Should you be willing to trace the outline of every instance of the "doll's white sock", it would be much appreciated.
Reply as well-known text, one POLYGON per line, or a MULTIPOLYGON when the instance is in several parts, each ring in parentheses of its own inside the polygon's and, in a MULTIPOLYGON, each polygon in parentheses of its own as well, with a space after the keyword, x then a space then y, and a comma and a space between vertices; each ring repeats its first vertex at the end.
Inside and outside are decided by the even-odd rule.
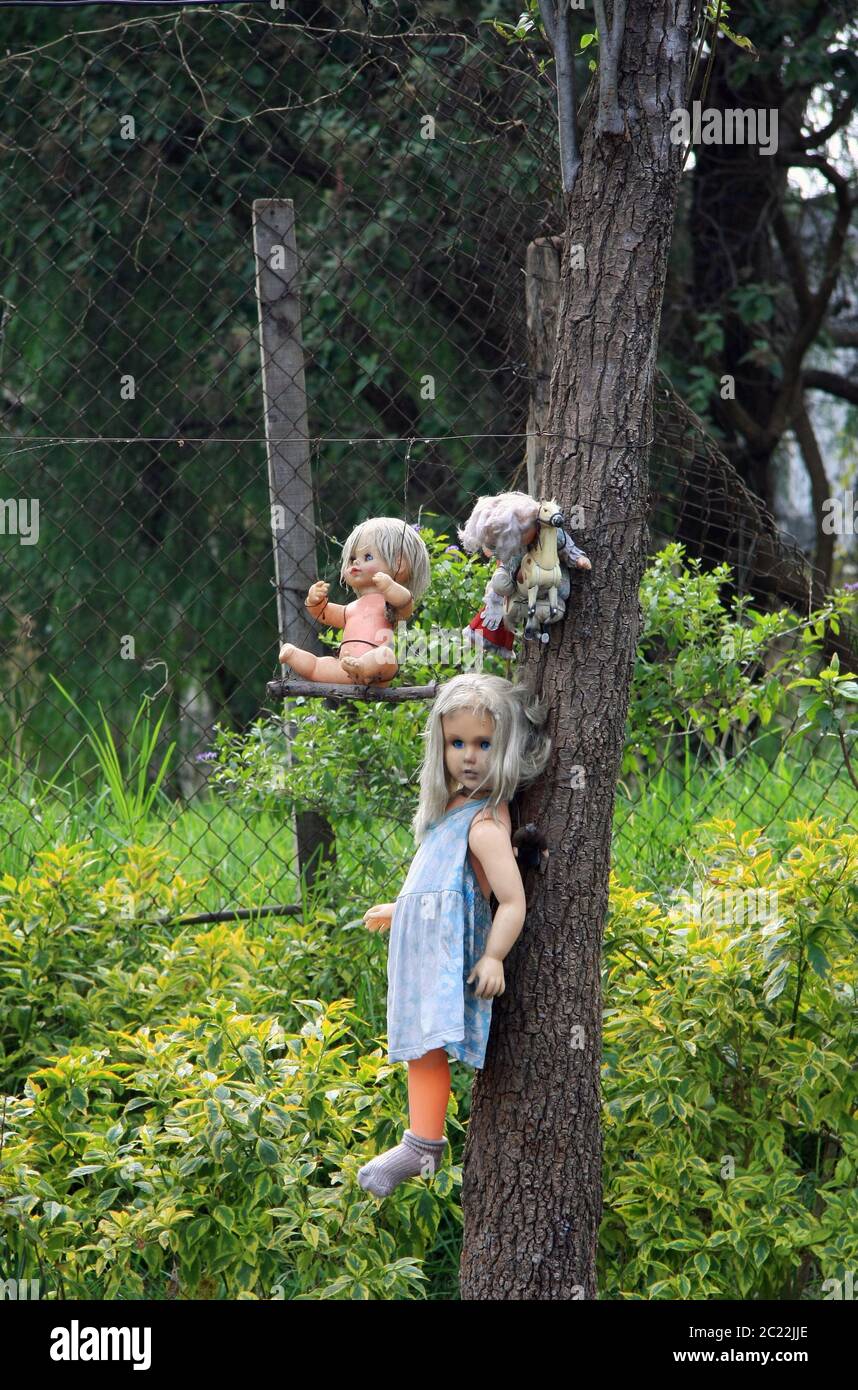
POLYGON ((418 1176, 429 1177, 434 1175, 441 1163, 447 1139, 433 1140, 421 1138, 409 1130, 405 1130, 401 1144, 375 1157, 358 1171, 358 1180, 361 1187, 379 1197, 387 1196, 405 1179, 418 1176))

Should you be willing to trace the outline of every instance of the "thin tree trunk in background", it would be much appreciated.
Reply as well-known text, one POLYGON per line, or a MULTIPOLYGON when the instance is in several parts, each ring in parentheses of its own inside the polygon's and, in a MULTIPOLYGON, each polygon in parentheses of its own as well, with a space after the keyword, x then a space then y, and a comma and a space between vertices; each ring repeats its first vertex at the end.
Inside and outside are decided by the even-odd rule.
POLYGON ((826 517, 825 504, 831 493, 831 485, 826 474, 824 462, 804 397, 800 394, 793 417, 793 427, 811 483, 812 506, 816 527, 816 541, 814 561, 818 586, 817 601, 821 602, 825 592, 831 584, 834 558, 834 532, 824 530, 826 517))
MULTIPOLYGON (((716 314, 723 326, 724 346, 715 370, 734 377, 737 402, 764 435, 784 383, 771 367, 757 360, 754 342, 762 336, 759 324, 749 322, 732 295, 749 284, 776 284, 782 275, 774 249, 773 227, 783 214, 788 187, 788 167, 777 159, 763 153, 753 141, 697 146, 694 167, 689 173, 691 197, 689 231, 692 262, 691 299, 696 315, 716 314)), ((809 88, 785 91, 775 75, 743 62, 740 49, 728 42, 717 44, 705 99, 705 107, 721 112, 738 109, 778 110, 779 145, 789 147, 801 132, 809 88)), ((736 424, 729 401, 722 401, 716 391, 713 400, 714 415, 725 434, 721 447, 745 482, 771 512, 775 511, 775 474, 773 463, 780 437, 746 439, 736 424)), ((756 23, 753 13, 742 14, 742 33, 758 43, 766 31, 766 17, 756 23)))
POLYGON ((548 649, 529 646, 523 674, 541 689, 550 707, 553 759, 544 778, 527 796, 524 813, 545 829, 552 852, 545 875, 531 875, 526 928, 507 960, 507 990, 496 1002, 485 1068, 475 1079, 464 1169, 464 1244, 460 1275, 464 1299, 559 1300, 596 1297, 596 1249, 601 1210, 601 940, 607 905, 613 807, 641 614, 638 593, 646 558, 648 494, 647 445, 652 436, 655 359, 666 267, 679 184, 681 147, 670 142, 669 113, 686 102, 697 0, 630 0, 619 68, 620 106, 626 113, 628 137, 595 138, 592 122, 584 140, 583 163, 568 209, 562 268, 562 291, 542 491, 557 497, 567 515, 577 504, 584 507, 583 527, 573 533, 594 564, 592 574, 575 573, 565 621, 552 628, 548 649), (583 245, 586 269, 575 271, 569 247, 583 245))

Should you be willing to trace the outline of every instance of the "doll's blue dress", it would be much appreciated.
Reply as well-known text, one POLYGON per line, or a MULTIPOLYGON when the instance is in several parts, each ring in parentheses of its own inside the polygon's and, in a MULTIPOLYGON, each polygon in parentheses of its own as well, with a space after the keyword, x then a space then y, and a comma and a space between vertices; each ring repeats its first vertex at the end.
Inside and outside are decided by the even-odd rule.
POLYGON ((431 1049, 443 1047, 449 1055, 475 1068, 482 1068, 488 1039, 493 998, 478 998, 466 978, 483 954, 491 922, 490 906, 476 878, 468 856, 468 835, 474 816, 489 798, 454 807, 429 827, 413 859, 393 912, 389 941, 387 1014, 389 1059, 394 1062, 418 1059, 431 1049))

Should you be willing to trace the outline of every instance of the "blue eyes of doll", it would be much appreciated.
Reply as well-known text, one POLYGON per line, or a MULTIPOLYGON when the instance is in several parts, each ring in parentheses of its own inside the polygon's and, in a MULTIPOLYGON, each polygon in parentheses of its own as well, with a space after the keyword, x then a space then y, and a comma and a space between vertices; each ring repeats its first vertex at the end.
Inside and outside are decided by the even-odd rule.
MULTIPOLYGON (((487 739, 482 739, 480 745, 484 751, 491 747, 491 741, 487 739)), ((452 743, 455 748, 459 748, 463 746, 463 740, 459 738, 453 738, 452 743)))

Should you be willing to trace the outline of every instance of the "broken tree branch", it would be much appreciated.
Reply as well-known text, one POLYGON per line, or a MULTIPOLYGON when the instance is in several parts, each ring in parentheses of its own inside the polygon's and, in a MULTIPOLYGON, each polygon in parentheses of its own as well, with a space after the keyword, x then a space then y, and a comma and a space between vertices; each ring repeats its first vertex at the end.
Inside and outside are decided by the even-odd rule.
POLYGON ((826 143, 830 137, 847 124, 856 106, 856 96, 850 92, 835 110, 831 120, 822 128, 807 135, 798 137, 787 153, 787 157, 794 152, 809 152, 826 143))
MULTIPOLYGON (((802 305, 802 316, 795 334, 782 358, 783 384, 772 410, 768 427, 769 432, 779 437, 787 426, 792 413, 804 355, 817 336, 827 313, 831 299, 839 278, 854 204, 848 180, 821 156, 800 156, 790 162, 817 169, 832 185, 837 206, 824 254, 823 272, 815 292, 810 293, 810 299, 802 305)), ((783 246, 784 225, 777 233, 783 246)), ((799 303, 804 296, 797 293, 799 303)))
POLYGON ((414 700, 433 699, 438 691, 436 682, 422 686, 402 686, 394 688, 387 688, 374 685, 346 685, 298 680, 271 680, 266 687, 268 695, 274 699, 301 697, 322 698, 342 702, 358 700, 371 701, 386 701, 396 703, 414 700))

